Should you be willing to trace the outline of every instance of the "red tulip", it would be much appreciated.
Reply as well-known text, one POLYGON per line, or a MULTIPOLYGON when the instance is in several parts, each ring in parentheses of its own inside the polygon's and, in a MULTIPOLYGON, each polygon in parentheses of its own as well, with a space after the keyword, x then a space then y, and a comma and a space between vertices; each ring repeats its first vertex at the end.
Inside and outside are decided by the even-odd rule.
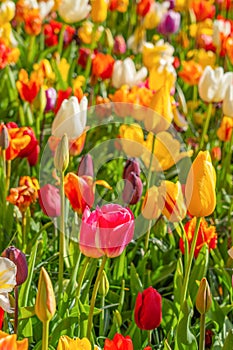
POLYGON ((45 215, 49 216, 50 217, 56 217, 60 216, 60 198, 59 189, 54 186, 50 184, 46 184, 45 186, 41 187, 39 191, 38 190, 39 199, 39 203, 45 215))
POLYGON ((131 339, 130 336, 128 336, 124 337, 124 336, 118 333, 114 336, 113 340, 107 339, 105 341, 104 346, 104 350, 133 350, 133 344, 131 339))
POLYGON ((87 207, 82 218, 82 222, 80 230, 80 249, 83 254, 90 257, 98 258, 104 255, 114 258, 120 255, 132 239, 134 232, 134 217, 129 208, 125 208, 117 204, 107 204, 102 207, 98 207, 92 213, 87 207))
POLYGON ((136 304, 134 313, 135 321, 138 327, 143 330, 152 330, 156 328, 160 325, 162 318, 162 299, 161 295, 157 291, 157 290, 150 286, 149 288, 145 289, 142 293, 138 293, 136 300, 136 304))

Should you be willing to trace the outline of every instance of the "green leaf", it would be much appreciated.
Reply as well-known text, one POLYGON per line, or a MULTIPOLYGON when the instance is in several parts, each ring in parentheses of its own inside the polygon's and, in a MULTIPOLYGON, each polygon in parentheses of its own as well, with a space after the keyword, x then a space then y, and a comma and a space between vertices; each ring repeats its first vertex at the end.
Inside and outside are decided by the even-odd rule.
POLYGON ((180 306, 180 295, 181 295, 180 291, 182 290, 183 280, 183 265, 182 260, 180 257, 177 262, 177 266, 174 277, 174 304, 179 314, 180 306))
POLYGON ((228 334, 225 340, 224 345, 222 349, 223 350, 228 350, 233 349, 233 330, 231 329, 228 334))
POLYGON ((154 284, 158 283, 170 276, 175 271, 176 267, 176 261, 174 261, 166 265, 160 266, 159 266, 153 275, 152 279, 153 283, 154 284))
POLYGON ((133 263, 131 263, 130 274, 130 281, 131 293, 134 294, 138 294, 138 292, 142 292, 143 290, 143 286, 136 269, 133 263))
POLYGON ((29 306, 27 307, 20 307, 19 310, 19 319, 26 319, 31 317, 35 315, 35 310, 34 306, 29 306))
POLYGON ((175 346, 175 350, 188 350, 186 349, 193 350, 197 350, 198 348, 197 342, 195 337, 191 331, 190 328, 190 322, 192 314, 192 309, 190 309, 186 301, 185 301, 182 312, 180 317, 180 321, 177 328, 176 342, 175 346))

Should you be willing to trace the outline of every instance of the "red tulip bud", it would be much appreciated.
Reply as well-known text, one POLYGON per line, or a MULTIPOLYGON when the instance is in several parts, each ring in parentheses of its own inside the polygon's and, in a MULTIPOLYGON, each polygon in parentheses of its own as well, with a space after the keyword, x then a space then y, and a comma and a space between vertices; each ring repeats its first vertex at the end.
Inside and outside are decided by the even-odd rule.
POLYGON ((134 313, 135 321, 138 327, 143 330, 152 330, 158 327, 162 320, 162 298, 160 294, 152 287, 145 289, 142 293, 138 293, 136 300, 136 303, 134 313))
POLYGON ((2 256, 3 257, 7 258, 13 262, 17 267, 16 280, 17 284, 16 285, 18 286, 22 284, 27 279, 28 273, 28 268, 26 258, 24 253, 22 252, 17 248, 13 246, 11 246, 9 247, 3 251, 2 256))

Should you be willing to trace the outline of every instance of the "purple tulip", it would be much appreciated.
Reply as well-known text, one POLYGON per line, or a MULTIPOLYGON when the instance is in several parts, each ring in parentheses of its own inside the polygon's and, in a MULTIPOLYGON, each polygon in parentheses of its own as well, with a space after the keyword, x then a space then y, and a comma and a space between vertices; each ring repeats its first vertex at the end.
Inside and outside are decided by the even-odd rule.
POLYGON ((122 195, 122 197, 125 203, 130 204, 135 204, 140 200, 142 193, 143 185, 140 176, 138 175, 134 172, 130 172, 125 180, 125 184, 124 189, 122 195))
POLYGON ((11 246, 6 249, 3 252, 1 256, 7 258, 13 262, 17 267, 16 280, 17 286, 22 285, 20 284, 24 283, 27 278, 28 274, 28 267, 26 257, 24 253, 20 250, 17 248, 13 246, 11 246))
POLYGON ((56 90, 52 87, 48 88, 45 92, 45 93, 47 101, 46 103, 45 112, 48 112, 54 109, 56 102, 57 98, 57 94, 56 90))
POLYGON ((132 172, 133 172, 137 175, 140 176, 140 166, 138 162, 135 158, 131 158, 127 160, 124 168, 123 175, 122 174, 123 179, 127 179, 128 175, 132 172))
POLYGON ((174 9, 175 5, 175 0, 171 0, 169 1, 170 3, 169 10, 170 10, 174 9))
POLYGON ((158 32, 164 35, 168 35, 173 34, 177 32, 180 26, 180 15, 179 13, 172 10, 169 10, 163 17, 159 25, 158 26, 158 32))

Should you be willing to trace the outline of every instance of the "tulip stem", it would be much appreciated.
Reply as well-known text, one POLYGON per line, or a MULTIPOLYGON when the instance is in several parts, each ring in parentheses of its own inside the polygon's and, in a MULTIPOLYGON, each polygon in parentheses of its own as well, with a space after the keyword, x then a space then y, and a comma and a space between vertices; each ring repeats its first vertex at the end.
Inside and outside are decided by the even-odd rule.
POLYGON ((6 163, 6 193, 8 192, 10 183, 11 171, 11 160, 7 160, 6 163))
POLYGON ((149 241, 150 235, 152 224, 152 220, 149 220, 148 230, 147 231, 145 239, 145 254, 148 250, 149 246, 149 241))
POLYGON ((205 142, 205 137, 207 133, 209 125, 212 112, 212 103, 209 103, 207 111, 207 113, 204 126, 202 134, 201 139, 199 146, 199 148, 201 151, 203 147, 205 142))
POLYGON ((152 330, 148 330, 148 346, 152 346, 152 330))
POLYGON ((63 283, 64 263, 64 252, 65 238, 64 234, 65 230, 65 216, 64 218, 65 212, 65 208, 64 187, 64 172, 61 172, 60 181, 60 193, 61 205, 60 222, 60 226, 59 247, 59 264, 58 285, 58 305, 61 305, 60 301, 62 296, 63 287, 63 283))
POLYGON ((79 297, 80 297, 80 293, 83 282, 87 269, 88 266, 90 261, 90 257, 85 257, 83 266, 82 267, 81 271, 79 275, 78 282, 78 284, 76 292, 76 302, 79 297))
POLYGON ((194 235, 192 242, 188 260, 187 265, 185 270, 185 274, 183 286, 181 294, 181 299, 180 306, 182 310, 183 306, 183 305, 186 299, 187 292, 189 279, 191 268, 193 258, 197 240, 200 224, 202 218, 200 217, 198 217, 196 221, 196 225, 194 235))
POLYGON ((43 327, 42 342, 42 350, 48 350, 48 345, 49 329, 49 321, 44 321, 43 323, 43 327))
POLYGON ((199 346, 199 350, 205 350, 205 313, 204 313, 200 315, 200 331, 199 346))
POLYGON ((92 327, 92 323, 94 311, 95 302, 96 300, 97 294, 99 287, 103 271, 107 260, 107 256, 104 255, 102 261, 101 265, 98 272, 94 286, 94 288, 92 294, 88 319, 87 332, 87 337, 90 341, 92 327))
POLYGON ((14 289, 15 303, 14 318, 14 332, 17 336, 18 330, 18 286, 16 285, 14 289))

